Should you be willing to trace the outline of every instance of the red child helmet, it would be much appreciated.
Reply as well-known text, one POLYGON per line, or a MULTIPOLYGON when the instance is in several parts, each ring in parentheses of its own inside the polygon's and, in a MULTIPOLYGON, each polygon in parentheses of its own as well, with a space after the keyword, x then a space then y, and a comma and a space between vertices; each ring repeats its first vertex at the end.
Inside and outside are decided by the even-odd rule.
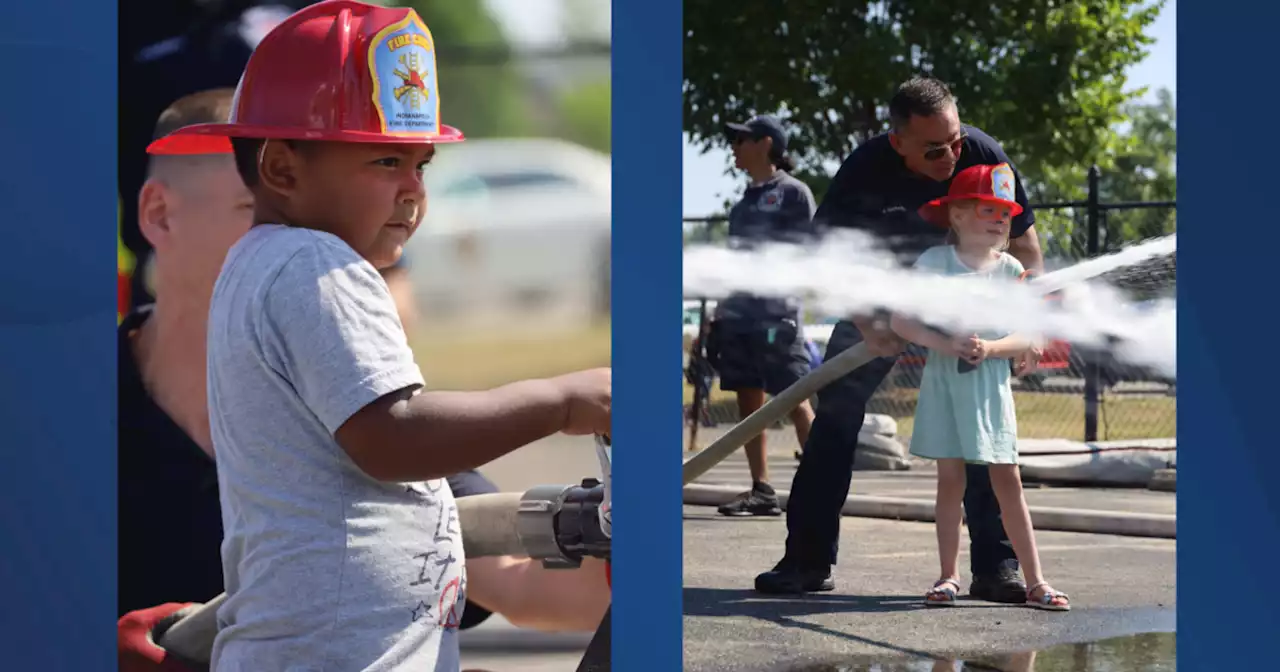
POLYGON ((993 165, 974 165, 960 172, 953 177, 947 196, 933 200, 920 207, 918 214, 925 220, 942 227, 949 228, 948 203, 959 200, 980 200, 1010 206, 1012 216, 1016 216, 1022 212, 1022 206, 1015 201, 1016 177, 1012 168, 1007 162, 993 165))
POLYGON ((386 8, 351 0, 325 0, 294 13, 266 35, 249 59, 236 91, 228 124, 199 124, 181 128, 151 144, 149 154, 197 154, 225 152, 228 138, 284 139, 397 144, 432 144, 459 142, 465 138, 459 130, 440 123, 434 40, 425 24, 412 8, 386 8))

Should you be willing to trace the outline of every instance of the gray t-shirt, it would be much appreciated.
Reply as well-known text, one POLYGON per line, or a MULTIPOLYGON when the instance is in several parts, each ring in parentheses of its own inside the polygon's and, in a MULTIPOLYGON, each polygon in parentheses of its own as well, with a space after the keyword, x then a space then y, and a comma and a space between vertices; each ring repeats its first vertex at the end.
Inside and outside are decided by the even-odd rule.
MULTIPOLYGON (((764 242, 803 244, 816 238, 812 219, 816 209, 815 199, 809 187, 803 182, 782 170, 777 170, 771 178, 763 183, 750 185, 741 198, 730 210, 728 232, 730 246, 739 249, 749 248, 764 242)), ((785 299, 772 297, 758 297, 737 292, 718 304, 715 316, 717 320, 739 320, 755 322, 798 318, 796 304, 785 299)))
POLYGON ((387 483, 372 479, 359 469, 333 438, 334 432, 359 410, 389 392, 425 384, 409 348, 392 297, 379 272, 337 237, 323 232, 263 224, 250 230, 229 252, 213 293, 208 332, 208 396, 224 526, 222 561, 228 599, 218 612, 220 630, 213 649, 213 671, 383 671, 412 669, 456 672, 459 668, 457 629, 465 599, 465 562, 453 495, 445 479, 418 483, 387 483))

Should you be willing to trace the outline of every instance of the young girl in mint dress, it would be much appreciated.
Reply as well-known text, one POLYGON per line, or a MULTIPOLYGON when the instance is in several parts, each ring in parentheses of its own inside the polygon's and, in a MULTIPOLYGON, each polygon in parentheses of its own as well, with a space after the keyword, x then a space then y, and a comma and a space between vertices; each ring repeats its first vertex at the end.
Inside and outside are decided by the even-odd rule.
MULTIPOLYGON (((1011 386, 1011 358, 1020 374, 1028 372, 1024 357, 1034 344, 1029 338, 1016 334, 981 332, 955 337, 945 336, 912 319, 894 315, 890 327, 903 338, 928 349, 910 445, 912 455, 937 461, 938 473, 936 520, 942 575, 925 597, 929 606, 954 606, 959 584, 958 572, 966 462, 989 465, 991 482, 1003 515, 1003 524, 1028 581, 1027 605, 1042 609, 1066 612, 1070 607, 1067 594, 1056 591, 1044 580, 1017 464, 1017 425, 1011 386), (972 365, 961 370, 960 359, 972 365)), ((1016 282, 1024 273, 1022 263, 1004 251, 1008 244, 1011 218, 1022 211, 1014 199, 1014 174, 1009 165, 975 166, 955 175, 947 196, 922 206, 920 216, 949 229, 949 244, 927 249, 915 263, 918 271, 948 276, 986 277, 994 281, 1016 282)))

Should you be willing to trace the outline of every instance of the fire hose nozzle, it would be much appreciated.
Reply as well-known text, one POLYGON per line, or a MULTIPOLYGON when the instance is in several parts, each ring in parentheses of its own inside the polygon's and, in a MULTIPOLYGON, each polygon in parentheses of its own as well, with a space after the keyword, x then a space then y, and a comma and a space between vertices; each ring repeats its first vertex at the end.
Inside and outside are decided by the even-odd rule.
POLYGON ((582 558, 593 557, 608 560, 611 556, 611 540, 604 530, 602 511, 604 503, 604 485, 594 478, 587 478, 578 486, 540 486, 529 490, 522 496, 517 512, 517 531, 521 544, 530 558, 540 560, 548 569, 581 567, 582 558))
POLYGON ((611 444, 608 436, 596 436, 595 441, 597 457, 600 463, 602 480, 589 477, 576 486, 552 485, 538 486, 527 491, 521 496, 516 515, 516 531, 521 545, 529 557, 541 561, 546 568, 578 568, 584 556, 607 560, 611 557, 611 444))

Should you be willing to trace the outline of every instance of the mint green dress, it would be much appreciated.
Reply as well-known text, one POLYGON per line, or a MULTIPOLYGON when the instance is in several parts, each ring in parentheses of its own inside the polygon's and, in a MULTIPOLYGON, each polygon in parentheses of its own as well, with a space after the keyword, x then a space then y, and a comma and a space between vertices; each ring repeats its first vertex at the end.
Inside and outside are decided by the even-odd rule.
MULTIPOLYGON (((956 357, 929 350, 922 376, 910 445, 910 454, 927 459, 959 459, 978 464, 1017 464, 1017 426, 1011 386, 1012 375, 1009 359, 985 359, 976 369, 963 374, 958 372, 956 357)), ((1018 260, 1006 253, 990 268, 980 274, 964 264, 950 245, 928 248, 914 265, 921 272, 950 276, 985 276, 993 280, 1016 281, 1024 269, 1018 260)), ((979 337, 988 340, 1003 338, 1007 333, 978 331, 979 337)))

